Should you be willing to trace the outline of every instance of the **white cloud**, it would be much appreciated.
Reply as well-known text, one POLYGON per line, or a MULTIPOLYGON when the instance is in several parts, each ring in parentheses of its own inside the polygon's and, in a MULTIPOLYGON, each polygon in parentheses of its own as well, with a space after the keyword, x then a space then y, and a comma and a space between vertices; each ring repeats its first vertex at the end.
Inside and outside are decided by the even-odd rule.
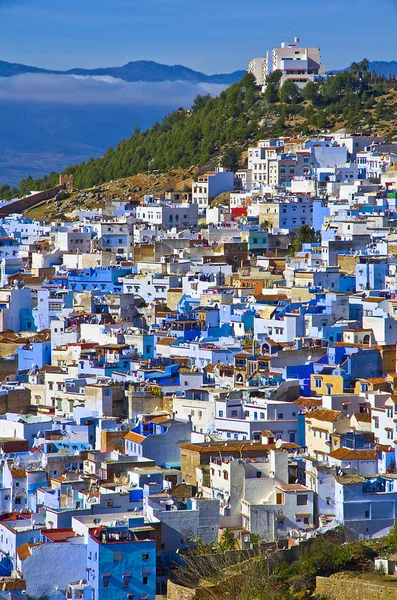
POLYGON ((75 105, 117 105, 162 106, 189 106, 197 94, 206 94, 217 95, 227 86, 217 84, 178 82, 139 82, 129 83, 122 80, 110 77, 96 77, 39 74, 24 74, 7 78, 0 78, 0 101, 17 101, 75 105))

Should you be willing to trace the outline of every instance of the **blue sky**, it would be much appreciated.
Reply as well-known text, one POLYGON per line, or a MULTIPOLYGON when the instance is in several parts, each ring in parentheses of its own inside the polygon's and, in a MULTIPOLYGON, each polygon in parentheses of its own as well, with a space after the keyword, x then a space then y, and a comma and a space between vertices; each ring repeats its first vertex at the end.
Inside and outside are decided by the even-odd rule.
POLYGON ((374 60, 397 60, 397 49, 394 41, 397 12, 397 0, 352 0, 348 2, 337 0, 252 0, 245 2, 233 0, 0 0, 0 59, 51 68, 89 67, 117 65, 133 60, 148 59, 169 64, 179 63, 208 73, 229 71, 244 68, 251 57, 263 55, 265 47, 273 47, 288 36, 288 22, 291 22, 292 34, 300 37, 303 45, 321 46, 323 58, 327 68, 340 68, 364 57, 374 60))

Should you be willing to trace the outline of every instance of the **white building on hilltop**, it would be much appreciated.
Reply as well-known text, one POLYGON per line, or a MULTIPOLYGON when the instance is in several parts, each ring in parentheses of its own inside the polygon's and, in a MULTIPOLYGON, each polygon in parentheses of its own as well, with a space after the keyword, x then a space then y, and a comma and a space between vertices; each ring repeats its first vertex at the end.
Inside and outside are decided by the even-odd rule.
POLYGON ((222 167, 218 167, 214 172, 209 172, 198 176, 197 181, 193 182, 192 189, 192 202, 198 206, 199 210, 207 209, 211 200, 223 192, 231 192, 234 188, 234 173, 222 167))
POLYGON ((266 77, 272 72, 279 70, 282 72, 281 85, 287 80, 293 81, 298 87, 303 88, 309 81, 313 82, 325 75, 325 66, 321 63, 320 48, 301 48, 299 38, 295 37, 293 42, 282 42, 280 48, 273 48, 272 55, 271 66, 269 59, 269 53, 267 50, 265 58, 255 58, 251 60, 247 70, 255 76, 257 85, 265 87, 266 83, 266 77))

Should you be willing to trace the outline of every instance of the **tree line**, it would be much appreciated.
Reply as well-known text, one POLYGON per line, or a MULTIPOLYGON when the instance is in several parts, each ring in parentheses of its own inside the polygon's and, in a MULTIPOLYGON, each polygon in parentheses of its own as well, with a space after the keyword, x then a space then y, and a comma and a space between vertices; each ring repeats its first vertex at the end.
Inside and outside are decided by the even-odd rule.
MULTIPOLYGON (((388 79, 368 70, 369 64, 366 59, 358 63, 353 63, 349 70, 340 72, 314 83, 309 82, 303 90, 289 80, 280 85, 281 71, 276 71, 268 75, 264 95, 257 86, 253 76, 247 73, 240 82, 232 85, 215 98, 208 95, 198 95, 190 109, 180 108, 144 131, 135 128, 130 138, 123 140, 114 149, 110 147, 102 157, 70 166, 63 173, 73 174, 76 188, 89 188, 104 182, 154 170, 165 171, 173 168, 207 164, 216 156, 221 155, 222 164, 235 170, 239 163, 240 152, 250 141, 272 136, 314 133, 343 119, 351 129, 372 130, 381 119, 393 119, 393 109, 385 110, 385 98, 380 98, 396 86, 394 79, 388 79)), ((47 176, 34 179, 30 176, 20 181, 18 189, 7 184, 0 187, 0 199, 6 200, 25 195, 33 190, 39 191, 52 187, 58 183, 58 174, 53 172, 47 176)))

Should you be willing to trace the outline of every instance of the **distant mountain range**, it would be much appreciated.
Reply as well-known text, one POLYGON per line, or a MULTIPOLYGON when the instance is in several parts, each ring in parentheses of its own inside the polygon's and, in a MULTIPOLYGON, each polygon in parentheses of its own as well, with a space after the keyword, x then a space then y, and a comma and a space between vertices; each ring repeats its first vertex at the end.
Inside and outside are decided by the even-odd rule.
MULTIPOLYGON (((90 76, 109 76, 129 82, 146 82, 181 81, 193 83, 208 83, 229 85, 240 80, 244 74, 244 70, 238 70, 231 73, 208 75, 181 65, 167 65, 145 60, 139 60, 130 62, 122 66, 108 67, 99 67, 94 69, 74 68, 67 71, 46 69, 22 64, 0 61, 0 77, 10 77, 23 74, 44 74, 90 76)), ((397 61, 370 61, 369 69, 375 71, 380 75, 389 76, 393 75, 397 76, 397 61)), ((335 73, 339 70, 331 70, 327 73, 335 73)))
MULTIPOLYGON (((0 104, 0 186, 4 183, 16 184, 20 179, 30 174, 34 177, 39 177, 53 170, 59 171, 71 164, 104 154, 107 148, 116 146, 119 141, 130 136, 135 126, 146 129, 180 106, 190 106, 197 94, 211 93, 215 95, 233 83, 241 80, 244 71, 236 71, 232 73, 208 75, 180 65, 169 66, 150 61, 140 61, 130 62, 123 66, 88 69, 75 68, 67 71, 43 69, 38 67, 0 61, 0 104), (114 78, 111 86, 105 76, 114 78), (71 79, 64 75, 82 76, 71 79), (35 74, 41 77, 31 78, 35 74)), ((397 62, 376 61, 370 63, 370 69, 385 75, 397 75, 397 62)))
POLYGON ((27 73, 34 74, 74 75, 85 76, 109 76, 123 80, 127 82, 143 82, 184 81, 194 83, 200 83, 223 84, 228 85, 240 80, 245 72, 241 70, 226 74, 218 74, 208 75, 180 65, 169 66, 152 61, 140 60, 131 62, 119 67, 109 67, 90 69, 76 68, 65 71, 45 69, 16 63, 11 63, 0 60, 0 77, 10 77, 27 73))
MULTIPOLYGON (((369 61, 369 71, 375 71, 378 75, 387 76, 385 77, 396 76, 397 78, 397 61, 369 61)), ((343 69, 336 69, 327 71, 327 74, 334 74, 345 70, 349 70, 350 66, 343 69)))
POLYGON ((383 75, 387 77, 391 75, 397 75, 397 61, 370 61, 369 71, 376 71, 379 75, 383 75))

